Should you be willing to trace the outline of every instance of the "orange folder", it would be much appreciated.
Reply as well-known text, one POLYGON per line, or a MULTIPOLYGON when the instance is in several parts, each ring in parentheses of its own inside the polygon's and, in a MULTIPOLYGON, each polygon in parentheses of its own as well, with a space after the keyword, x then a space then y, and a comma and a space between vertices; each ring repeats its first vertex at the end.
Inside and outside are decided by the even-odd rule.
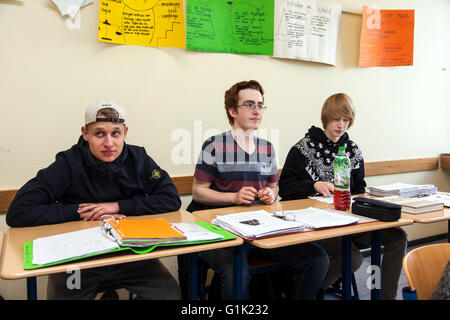
POLYGON ((136 241, 143 241, 147 242, 156 241, 174 241, 185 240, 186 238, 184 234, 176 229, 172 224, 165 219, 161 218, 156 219, 146 220, 119 220, 111 219, 104 222, 107 223, 115 230, 122 240, 123 242, 136 241))

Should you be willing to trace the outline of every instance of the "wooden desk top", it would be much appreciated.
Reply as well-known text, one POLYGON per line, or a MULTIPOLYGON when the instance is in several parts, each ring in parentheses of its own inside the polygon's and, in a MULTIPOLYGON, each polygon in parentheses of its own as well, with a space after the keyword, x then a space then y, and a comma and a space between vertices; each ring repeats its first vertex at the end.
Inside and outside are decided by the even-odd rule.
MULTIPOLYGON (((367 223, 311 231, 285 235, 277 236, 261 239, 249 241, 252 244, 258 247, 266 249, 270 249, 297 244, 320 240, 337 237, 365 232, 412 224, 412 219, 402 218, 397 221, 391 222, 383 222, 379 221, 367 223)), ((315 200, 309 199, 302 199, 300 200, 295 200, 279 202, 269 205, 241 206, 199 211, 194 212, 195 215, 207 222, 211 222, 217 215, 221 215, 249 211, 264 210, 272 212, 280 210, 294 210, 303 209, 309 207, 322 208, 332 208, 333 206, 329 204, 315 200)))
MULTIPOLYGON (((101 255, 94 257, 83 259, 60 265, 29 270, 23 270, 23 243, 42 237, 94 227, 99 225, 99 221, 76 221, 59 224, 22 228, 10 228, 7 233, 5 249, 3 254, 0 272, 0 276, 5 279, 17 279, 63 272, 74 268, 85 269, 116 264, 171 256, 183 254, 241 245, 244 241, 238 237, 233 240, 203 244, 163 247, 157 248, 151 252, 143 254, 137 254, 127 250, 115 253, 101 255)), ((180 209, 180 211, 162 214, 139 216, 132 216, 126 218, 128 219, 145 219, 164 218, 171 222, 192 222, 201 220, 186 211, 180 209)))

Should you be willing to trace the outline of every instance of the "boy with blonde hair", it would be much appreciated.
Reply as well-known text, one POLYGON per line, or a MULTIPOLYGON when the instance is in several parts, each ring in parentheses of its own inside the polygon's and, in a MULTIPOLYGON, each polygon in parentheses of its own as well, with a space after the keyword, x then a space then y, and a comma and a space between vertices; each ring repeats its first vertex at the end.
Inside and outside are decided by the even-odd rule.
MULTIPOLYGON (((313 126, 309 129, 304 138, 300 139, 290 150, 280 176, 279 187, 279 196, 284 200, 302 199, 317 193, 330 197, 334 189, 334 178, 333 161, 338 152, 338 147, 344 146, 351 162, 351 169, 350 186, 352 194, 360 194, 365 192, 366 183, 364 179, 364 162, 361 150, 349 137, 347 131, 355 121, 355 112, 352 101, 349 96, 344 93, 339 93, 328 97, 322 107, 321 116, 323 129, 313 126)), ((381 289, 382 299, 395 299, 397 292, 397 288, 402 266, 402 260, 406 249, 407 235, 401 228, 381 229, 381 238, 384 249, 381 272, 381 289)), ((326 289, 341 276, 341 238, 335 238, 317 242, 329 253, 329 270, 321 288, 326 289)), ((356 271, 362 263, 362 255, 355 245, 352 244, 352 272, 356 271)), ((364 233, 352 236, 352 243, 371 243, 370 242, 371 233, 364 233)))

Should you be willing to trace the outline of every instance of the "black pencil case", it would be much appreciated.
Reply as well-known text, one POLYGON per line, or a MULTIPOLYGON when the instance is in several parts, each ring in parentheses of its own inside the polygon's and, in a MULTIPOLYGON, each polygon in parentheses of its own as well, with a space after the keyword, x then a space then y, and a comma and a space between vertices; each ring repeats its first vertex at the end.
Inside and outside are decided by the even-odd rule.
POLYGON ((364 216, 370 217, 382 221, 389 222, 398 220, 401 216, 401 205, 395 204, 380 200, 360 197, 353 198, 354 202, 352 205, 352 213, 359 215, 364 216))

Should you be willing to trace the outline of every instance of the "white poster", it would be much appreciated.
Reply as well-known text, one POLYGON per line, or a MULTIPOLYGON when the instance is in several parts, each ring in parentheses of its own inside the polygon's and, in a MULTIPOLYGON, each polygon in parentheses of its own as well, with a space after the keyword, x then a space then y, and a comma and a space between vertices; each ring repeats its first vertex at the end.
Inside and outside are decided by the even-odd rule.
POLYGON ((274 38, 274 56, 282 58, 296 59, 317 62, 333 65, 336 63, 336 52, 339 24, 342 10, 342 6, 338 4, 323 1, 307 0, 275 0, 274 38))

